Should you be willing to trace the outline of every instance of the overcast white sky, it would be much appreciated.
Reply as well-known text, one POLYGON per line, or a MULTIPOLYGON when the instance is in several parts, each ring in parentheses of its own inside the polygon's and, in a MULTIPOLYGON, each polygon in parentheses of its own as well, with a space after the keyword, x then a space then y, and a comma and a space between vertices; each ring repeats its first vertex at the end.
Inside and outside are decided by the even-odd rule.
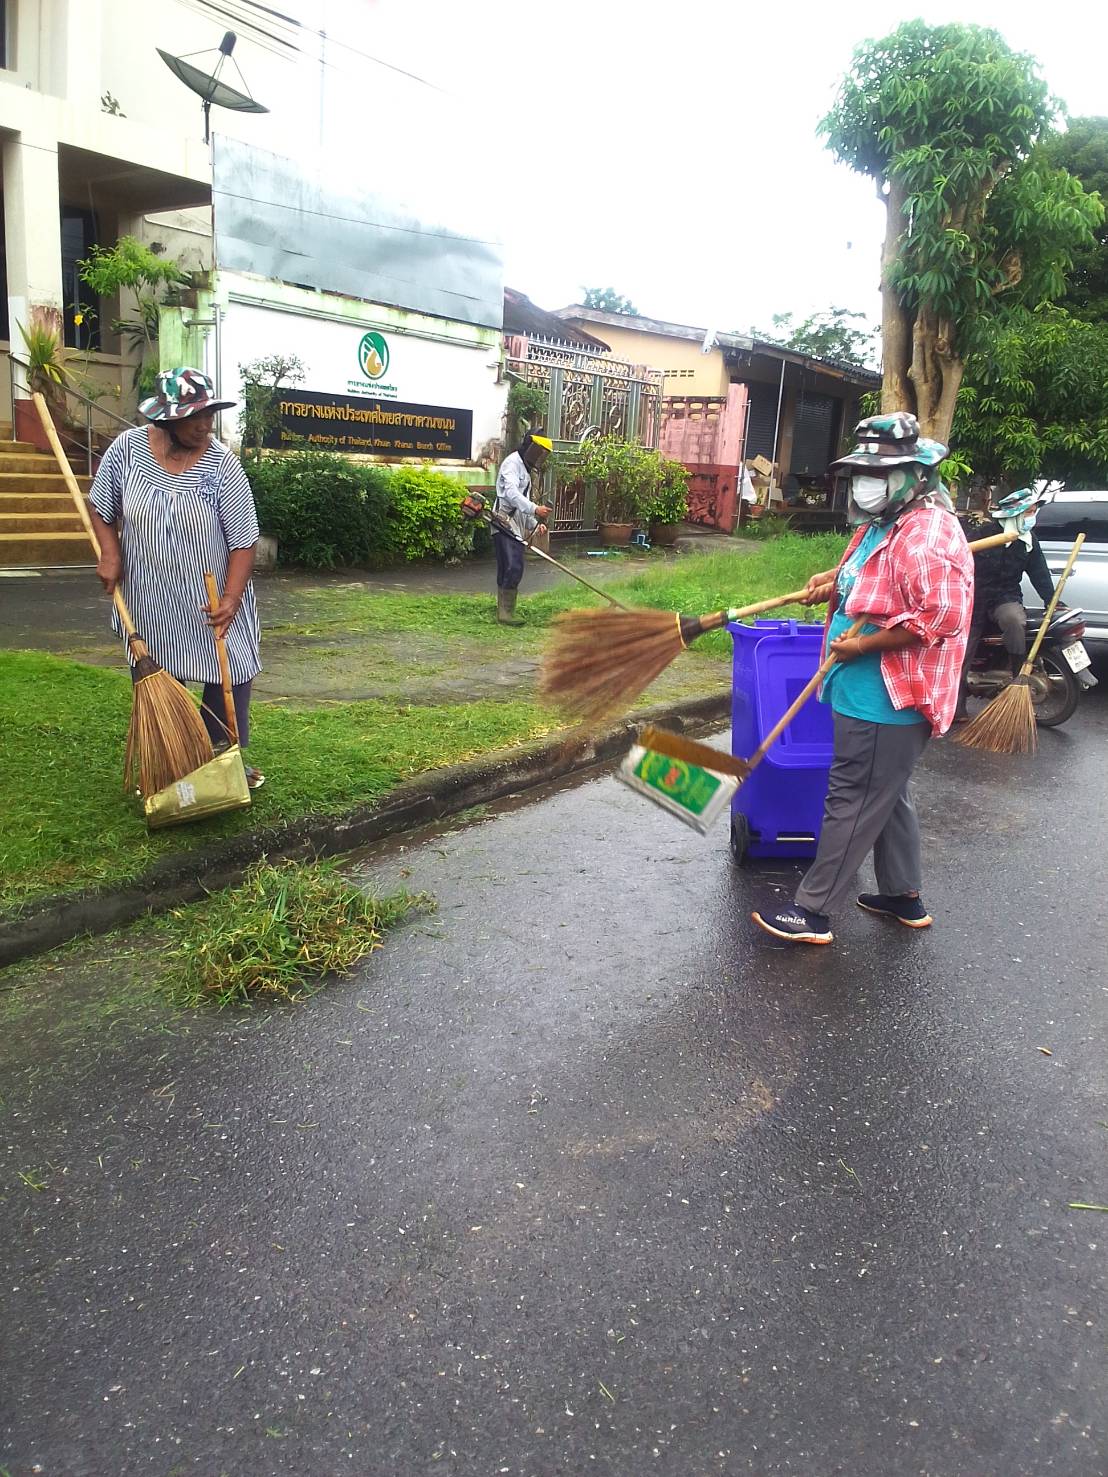
MULTIPOLYGON (((360 183, 403 184, 409 200, 482 221, 504 240, 507 281, 547 308, 578 300, 582 285, 613 285, 648 315, 715 328, 767 327, 773 312, 809 313, 835 304, 877 315, 876 281, 884 212, 869 182, 836 165, 814 133, 857 42, 919 14, 919 6, 899 3, 765 4, 748 0, 700 0, 691 5, 623 0, 469 0, 315 0, 296 9, 306 21, 439 85, 446 95, 409 83, 339 49, 330 51, 360 90, 367 129, 360 183), (387 108, 374 109, 372 97, 388 97, 387 108)), ((1013 46, 1036 56, 1051 87, 1073 114, 1108 113, 1108 5, 1077 0, 963 0, 927 7, 928 21, 960 20, 996 26, 1013 46)))

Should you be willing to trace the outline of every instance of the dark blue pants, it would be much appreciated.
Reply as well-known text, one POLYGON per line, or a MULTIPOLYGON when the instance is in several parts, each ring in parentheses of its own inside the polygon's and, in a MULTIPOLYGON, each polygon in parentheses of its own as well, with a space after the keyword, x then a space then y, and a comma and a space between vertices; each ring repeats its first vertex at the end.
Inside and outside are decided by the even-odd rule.
POLYGON ((525 545, 517 539, 499 531, 494 531, 492 535, 496 557, 497 569, 497 586, 503 589, 517 589, 523 576, 525 561, 525 545))

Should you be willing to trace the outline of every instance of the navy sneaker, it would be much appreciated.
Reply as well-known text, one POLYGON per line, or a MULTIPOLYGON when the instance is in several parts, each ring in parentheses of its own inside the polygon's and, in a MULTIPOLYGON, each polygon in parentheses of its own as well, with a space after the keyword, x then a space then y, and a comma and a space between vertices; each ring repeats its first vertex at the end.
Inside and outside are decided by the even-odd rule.
POLYGON ((830 944, 833 940, 827 915, 805 911, 794 904, 775 912, 770 913, 752 912, 752 919, 763 930, 786 941, 820 945, 830 944))
POLYGON ((908 927, 918 929, 929 927, 933 920, 919 897, 872 894, 862 894, 857 899, 858 906, 867 911, 893 918, 908 927))

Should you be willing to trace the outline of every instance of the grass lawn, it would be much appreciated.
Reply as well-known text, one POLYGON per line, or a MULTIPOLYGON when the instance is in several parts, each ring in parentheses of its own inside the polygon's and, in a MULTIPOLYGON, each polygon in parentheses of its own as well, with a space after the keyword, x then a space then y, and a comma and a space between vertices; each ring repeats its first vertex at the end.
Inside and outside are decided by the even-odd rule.
MULTIPOLYGON (((421 706, 386 700, 299 705, 290 701, 258 702, 254 708, 251 761, 274 776, 246 812, 150 835, 133 800, 120 792, 122 748, 131 701, 131 685, 123 669, 105 669, 30 651, 0 651, 0 905, 89 885, 130 879, 160 856, 204 845, 217 838, 314 813, 332 813, 375 801, 407 777, 547 735, 561 726, 556 715, 537 706, 525 688, 506 686, 503 697, 421 706)), ((312 632, 420 631, 441 633, 443 662, 451 663, 451 634, 485 638, 506 661, 535 650, 554 614, 570 606, 593 604, 597 598, 575 584, 520 600, 529 624, 521 629, 489 628, 489 597, 367 594, 347 589, 305 592, 312 632)), ((610 587, 623 601, 696 613, 751 602, 801 586, 812 571, 835 564, 843 538, 786 536, 753 553, 698 556, 651 566, 610 587)), ((700 679, 717 690, 730 641, 724 633, 697 642, 696 658, 682 658, 690 672, 689 696, 700 679)), ((460 670, 472 659, 472 643, 461 642, 460 670)))

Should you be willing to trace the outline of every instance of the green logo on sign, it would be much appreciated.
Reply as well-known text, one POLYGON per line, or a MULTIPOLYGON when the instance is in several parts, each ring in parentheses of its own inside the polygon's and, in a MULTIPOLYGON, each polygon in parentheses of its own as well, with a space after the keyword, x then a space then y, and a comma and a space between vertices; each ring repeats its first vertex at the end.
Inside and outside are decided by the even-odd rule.
POLYGON ((375 380, 384 376, 388 368, 390 356, 387 340, 380 332, 370 331, 363 336, 359 345, 358 356, 360 368, 367 379, 375 380))

